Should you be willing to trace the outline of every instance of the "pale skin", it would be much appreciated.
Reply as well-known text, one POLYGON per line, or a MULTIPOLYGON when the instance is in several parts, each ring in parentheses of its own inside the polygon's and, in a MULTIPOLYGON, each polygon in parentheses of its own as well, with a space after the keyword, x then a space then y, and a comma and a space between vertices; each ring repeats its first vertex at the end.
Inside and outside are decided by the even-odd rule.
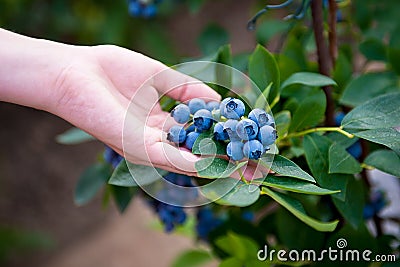
MULTIPOLYGON (((0 100, 30 107, 55 114, 92 135, 134 163, 153 166, 175 172, 196 176, 194 164, 199 158, 186 150, 178 148, 165 139, 167 129, 174 123, 168 112, 162 111, 158 101, 159 96, 165 94, 181 102, 186 102, 193 98, 202 98, 206 101, 220 101, 220 96, 206 85, 176 71, 151 58, 127 49, 111 45, 89 46, 74 46, 41 39, 35 39, 0 29, 0 57, 3 61, 0 65, 0 100), (135 125, 124 130, 124 122, 129 119, 128 125, 135 125)), ((249 166, 245 171, 245 178, 260 177, 261 173, 249 166)))

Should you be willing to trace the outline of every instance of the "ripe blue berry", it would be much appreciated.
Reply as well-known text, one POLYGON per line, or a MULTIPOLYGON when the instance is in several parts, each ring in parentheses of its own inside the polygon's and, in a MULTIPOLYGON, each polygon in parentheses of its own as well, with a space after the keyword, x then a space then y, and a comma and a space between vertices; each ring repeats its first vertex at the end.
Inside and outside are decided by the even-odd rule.
POLYGON ((170 114, 174 119, 177 123, 183 124, 187 122, 189 120, 190 116, 190 110, 188 106, 184 104, 179 104, 172 110, 170 114))
POLYGON ((187 135, 185 143, 185 147, 190 150, 192 150, 193 145, 197 139, 200 134, 201 133, 195 132, 191 132, 188 134, 187 135))
POLYGON ((221 103, 220 107, 221 115, 229 119, 234 119, 238 120, 239 119, 244 115, 245 111, 245 106, 243 102, 241 100, 233 98, 225 98, 221 103))
POLYGON ((274 120, 271 115, 267 113, 264 110, 257 108, 255 109, 254 109, 249 113, 248 118, 252 120, 257 123, 258 126, 261 127, 265 125, 269 125, 274 127, 274 120))
POLYGON ((268 146, 274 143, 277 138, 277 134, 276 130, 272 127, 268 125, 265 125, 259 129, 258 138, 258 139, 264 146, 268 146))
POLYGON ((250 159, 259 159, 264 152, 264 148, 262 144, 257 140, 249 140, 251 141, 247 141, 243 146, 243 155, 250 159))
POLYGON ((232 160, 237 161, 241 160, 244 158, 243 149, 243 143, 240 141, 231 141, 227 146, 227 154, 232 160))
POLYGON ((205 109, 201 109, 197 111, 196 112, 193 116, 193 121, 195 126, 198 131, 204 131, 210 129, 213 123, 213 118, 211 112, 205 109))
POLYGON ((217 141, 223 141, 228 139, 229 137, 228 133, 225 131, 224 130, 224 122, 218 122, 214 127, 214 139, 217 141))
POLYGON ((224 131, 228 134, 230 141, 239 141, 241 140, 239 136, 237 135, 236 130, 238 122, 237 120, 230 119, 225 122, 223 126, 224 131))
POLYGON ((157 9, 156 5, 152 4, 148 4, 150 5, 145 6, 143 10, 143 17, 146 18, 152 18, 156 15, 157 11, 157 9))
POLYGON ((195 127, 194 124, 191 124, 190 126, 186 128, 186 133, 189 134, 190 132, 194 132, 195 131, 195 127))
POLYGON ((219 109, 220 103, 216 101, 211 101, 206 104, 206 109, 210 111, 216 110, 219 109))
POLYGON ((202 109, 206 109, 206 105, 205 101, 201 99, 196 98, 189 101, 188 104, 190 111, 191 114, 195 114, 198 110, 202 109))
POLYGON ((143 9, 141 4, 139 2, 135 1, 130 1, 129 3, 128 10, 129 14, 134 17, 138 17, 142 15, 142 13, 143 9))
POLYGON ((176 144, 180 144, 184 142, 186 138, 186 132, 184 128, 181 126, 175 125, 171 127, 167 135, 167 140, 168 140, 176 144))
POLYGON ((112 149, 110 147, 106 146, 103 155, 104 160, 109 163, 114 167, 112 168, 116 168, 123 158, 123 157, 116 152, 112 149))
POLYGON ((219 226, 223 223, 222 219, 216 214, 213 212, 211 208, 206 206, 207 207, 203 207, 199 208, 196 215, 197 219, 196 229, 198 237, 203 240, 208 240, 208 235, 219 226))
POLYGON ((240 121, 239 121, 236 128, 236 132, 239 137, 243 140, 251 140, 256 138, 258 133, 258 127, 256 123, 252 120, 248 119, 244 119, 240 121))

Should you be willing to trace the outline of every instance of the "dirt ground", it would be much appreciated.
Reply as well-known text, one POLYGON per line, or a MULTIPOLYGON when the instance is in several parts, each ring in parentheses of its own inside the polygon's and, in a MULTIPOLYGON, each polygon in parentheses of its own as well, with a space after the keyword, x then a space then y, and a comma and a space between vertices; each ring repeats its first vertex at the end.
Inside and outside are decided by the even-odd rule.
MULTIPOLYGON (((75 146, 67 146, 58 144, 54 141, 54 137, 71 127, 67 122, 47 113, 27 108, 0 102, 0 227, 12 227, 16 229, 41 232, 50 236, 54 240, 54 244, 50 249, 11 253, 6 267, 39 266, 118 267, 133 266, 138 267, 169 266, 176 255, 185 249, 195 246, 193 241, 186 237, 174 235, 168 235, 149 228, 149 223, 155 219, 154 214, 139 200, 135 200, 125 215, 120 216, 113 205, 107 210, 102 209, 100 197, 86 206, 78 207, 74 205, 72 196, 77 179, 84 169, 94 161, 104 147, 100 142, 92 142, 75 146)), ((213 21, 228 29, 232 46, 234 52, 250 51, 254 46, 254 35, 246 31, 245 24, 251 13, 250 8, 254 1, 236 1, 222 0, 215 2, 211 1, 203 8, 201 13, 195 16, 184 13, 178 14, 179 19, 171 20, 168 33, 176 46, 185 55, 197 56, 196 40, 199 33, 206 24, 213 21)))

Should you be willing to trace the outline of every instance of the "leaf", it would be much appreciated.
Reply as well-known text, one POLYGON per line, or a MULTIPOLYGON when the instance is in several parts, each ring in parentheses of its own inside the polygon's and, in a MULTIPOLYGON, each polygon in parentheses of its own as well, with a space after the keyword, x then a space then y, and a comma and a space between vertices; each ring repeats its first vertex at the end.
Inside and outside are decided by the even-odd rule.
POLYGON ((288 79, 285 80, 281 86, 281 90, 284 88, 294 84, 300 84, 315 87, 321 87, 331 85, 337 85, 336 82, 329 77, 317 73, 305 72, 300 72, 292 74, 288 79))
POLYGON ((400 25, 397 25, 396 29, 392 32, 391 37, 389 42, 388 53, 388 59, 390 63, 393 70, 398 74, 400 74, 400 47, 399 49, 400 43, 400 25))
POLYGON ((350 154, 347 152, 345 148, 340 145, 336 143, 335 143, 330 146, 329 151, 329 173, 338 173, 355 174, 361 172, 362 169, 359 162, 350 154))
POLYGON ((316 90, 311 91, 309 95, 299 104, 299 106, 293 114, 292 120, 291 124, 289 128, 289 132, 296 132, 308 127, 312 127, 319 123, 323 119, 326 107, 326 99, 325 95, 322 90, 318 89, 314 89, 316 90))
POLYGON ((56 136, 56 141, 61 144, 68 145, 73 145, 82 143, 94 140, 96 140, 97 139, 80 129, 76 128, 72 128, 68 130, 61 134, 56 136))
POLYGON ((329 148, 332 143, 328 138, 315 134, 305 135, 303 142, 303 145, 305 153, 306 160, 311 171, 317 182, 321 187, 332 190, 339 190, 342 192, 332 195, 333 198, 338 198, 345 201, 345 197, 348 175, 344 174, 328 174, 329 166, 329 148))
POLYGON ((276 126, 277 134, 279 136, 285 136, 288 132, 291 120, 291 116, 290 111, 286 110, 283 110, 278 113, 276 113, 274 117, 276 126))
MULTIPOLYGON (((279 174, 282 175, 299 179, 315 183, 316 182, 314 178, 306 172, 300 168, 297 164, 290 160, 280 155, 275 155, 274 160, 270 168, 270 169, 279 174)), ((263 165, 263 162, 261 158, 260 161, 263 165)))
POLYGON ((180 254, 173 262, 171 266, 172 267, 183 267, 192 266, 190 267, 200 266, 212 260, 213 258, 209 252, 205 250, 197 249, 190 249, 192 250, 187 250, 180 254))
POLYGON ((311 227, 319 231, 326 232, 330 232, 334 231, 339 221, 337 220, 330 222, 322 222, 312 218, 307 215, 301 203, 297 200, 292 198, 287 195, 267 189, 268 188, 262 187, 262 193, 269 196, 284 207, 299 219, 311 227))
POLYGON ((285 21, 277 20, 269 20, 264 22, 257 26, 256 32, 256 36, 257 42, 261 44, 265 44, 274 36, 280 33, 287 31, 290 26, 289 24, 284 22, 285 21))
POLYGON ((335 191, 330 190, 319 187, 312 183, 291 178, 287 177, 275 176, 267 176, 263 183, 263 185, 275 188, 293 192, 307 194, 317 195, 321 195, 334 194, 340 192, 339 190, 335 191))
POLYGON ((364 103, 369 100, 386 93, 397 91, 399 91, 399 88, 396 88, 397 78, 393 73, 387 72, 379 72, 377 73, 370 73, 364 74, 351 80, 344 90, 340 100, 341 104, 352 107, 355 107, 364 103))
POLYGON ((345 200, 341 200, 333 197, 333 201, 335 205, 344 218, 345 218, 356 230, 363 221, 363 209, 365 204, 364 197, 364 190, 363 186, 362 181, 358 181, 351 175, 349 175, 347 181, 348 179, 347 189, 346 193, 345 200))
POLYGON ((211 158, 203 158, 196 162, 195 165, 199 177, 215 179, 213 178, 223 178, 228 177, 237 170, 247 164, 247 162, 241 162, 236 165, 224 159, 219 158, 215 158, 209 157, 211 158))
POLYGON ((234 257, 230 257, 228 258, 224 258, 226 259, 222 260, 218 267, 243 267, 243 262, 240 260, 234 257))
POLYGON ((276 98, 279 92, 280 79, 280 75, 278 67, 276 62, 274 56, 263 47, 261 45, 257 45, 256 49, 250 57, 249 62, 249 76, 252 81, 257 85, 258 89, 257 95, 261 94, 260 90, 267 88, 268 85, 272 83, 272 86, 267 100, 270 104, 276 98))
POLYGON ((379 129, 373 129, 354 133, 356 136, 367 140, 376 143, 386 146, 394 151, 399 155, 400 155, 400 132, 392 128, 383 128, 379 129))
POLYGON ((160 178, 168 173, 167 171, 148 166, 141 165, 137 165, 129 162, 124 159, 118 165, 115 169, 110 178, 108 183, 113 185, 125 187, 141 186, 145 185, 150 184, 160 179, 160 178), (134 176, 131 175, 134 174, 134 176))
POLYGON ((201 133, 198 137, 193 145, 192 149, 192 153, 194 154, 203 155, 226 155, 226 147, 224 143, 216 141, 214 141, 209 133, 201 133))
POLYGON ((248 206, 252 204, 258 200, 260 194, 260 190, 258 186, 249 184, 251 185, 246 184, 241 181, 236 180, 232 178, 220 178, 211 183, 201 187, 201 191, 205 197, 222 205, 228 205, 242 207, 248 206))
POLYGON ((335 89, 341 94, 342 90, 343 91, 344 87, 348 82, 351 79, 353 71, 352 65, 350 61, 346 56, 344 52, 340 51, 332 74, 333 79, 337 82, 338 86, 339 87, 335 89))
POLYGON ((341 124, 343 128, 350 129, 370 129, 383 128, 396 127, 400 125, 400 93, 389 93, 375 98, 370 100, 359 106, 350 111, 343 119, 341 124))
POLYGON ((268 104, 267 102, 268 96, 270 92, 272 85, 272 83, 270 83, 258 97, 254 105, 254 109, 257 108, 259 108, 265 110, 268 104))
POLYGON ((219 64, 215 65, 215 78, 216 76, 215 87, 216 91, 221 95, 224 96, 230 92, 230 90, 229 90, 232 86, 232 68, 226 66, 232 66, 232 62, 231 47, 230 45, 225 45, 221 47, 220 47, 217 54, 216 62, 221 64, 219 64))
POLYGON ((187 2, 188 8, 189 6, 189 11, 193 14, 198 13, 203 5, 205 1, 206 0, 188 0, 187 2))
POLYGON ((379 40, 374 38, 370 38, 360 43, 359 48, 360 52, 369 60, 373 60, 384 61, 386 60, 386 55, 387 53, 385 45, 379 40))
POLYGON ((256 242, 252 239, 247 236, 240 235, 230 231, 224 236, 220 237, 215 241, 215 245, 229 255, 231 255, 242 262, 249 259, 254 259, 254 255, 256 255, 258 251, 258 246, 256 242))
POLYGON ((214 53, 218 50, 220 46, 226 45, 229 41, 229 37, 227 31, 226 33, 225 29, 216 24, 212 23, 211 23, 203 30, 198 39, 198 43, 201 51, 203 55, 209 55, 214 53))
POLYGON ((367 156, 364 161, 365 164, 372 166, 382 171, 390 174, 400 178, 400 158, 395 152, 388 150, 376 150, 367 156))
POLYGON ((110 185, 111 187, 111 191, 114 198, 114 200, 117 206, 119 211, 122 213, 125 211, 129 204, 132 198, 135 194, 137 189, 135 188, 131 188, 118 186, 110 185))
POLYGON ((85 170, 80 177, 75 188, 74 199, 75 204, 79 205, 83 205, 89 202, 106 183, 111 173, 111 167, 107 164, 96 163, 85 170))

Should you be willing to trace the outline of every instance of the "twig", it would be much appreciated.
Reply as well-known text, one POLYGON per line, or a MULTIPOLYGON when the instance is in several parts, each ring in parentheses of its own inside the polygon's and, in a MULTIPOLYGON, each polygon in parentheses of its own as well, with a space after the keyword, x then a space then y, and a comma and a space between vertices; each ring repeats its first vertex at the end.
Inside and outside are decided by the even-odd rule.
POLYGON ((337 38, 336 23, 337 5, 336 0, 329 0, 329 16, 328 20, 329 28, 329 47, 330 55, 332 63, 332 68, 333 66, 334 68, 338 53, 337 50, 337 38))
MULTIPOLYGON (((323 11, 322 0, 312 0, 311 3, 312 20, 313 28, 317 50, 319 70, 320 73, 326 76, 330 76, 332 64, 330 57, 329 51, 324 39, 323 32, 323 11)), ((325 124, 328 126, 334 126, 334 103, 332 95, 332 86, 324 86, 323 89, 325 93, 327 101, 327 106, 325 114, 325 124)))

